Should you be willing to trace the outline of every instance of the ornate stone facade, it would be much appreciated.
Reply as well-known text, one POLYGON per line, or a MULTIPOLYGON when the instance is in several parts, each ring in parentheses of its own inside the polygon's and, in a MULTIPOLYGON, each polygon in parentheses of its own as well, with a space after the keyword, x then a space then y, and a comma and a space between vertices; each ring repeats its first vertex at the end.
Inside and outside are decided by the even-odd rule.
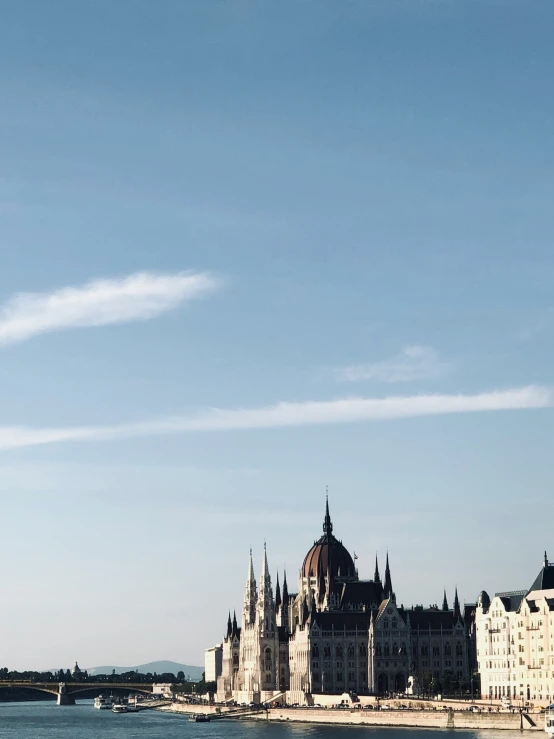
POLYGON ((485 591, 480 594, 476 609, 475 624, 478 667, 481 678, 482 698, 503 699, 519 704, 528 702, 549 703, 554 699, 554 563, 549 563, 545 552, 543 567, 529 590, 496 593, 492 600, 485 591))
POLYGON ((297 593, 289 594, 285 573, 282 594, 278 579, 274 597, 265 548, 258 591, 250 554, 241 625, 229 616, 226 634, 223 643, 223 669, 218 681, 218 699, 257 703, 286 695, 288 702, 310 702, 315 694, 379 694, 416 692, 423 679, 440 679, 448 671, 457 679, 468 679, 471 666, 471 628, 468 607, 462 612, 456 592, 453 609, 449 609, 445 595, 442 607, 406 609, 398 605, 393 588, 388 556, 383 581, 380 575, 377 560, 373 580, 360 580, 352 556, 335 536, 327 502, 322 535, 313 545, 306 556, 300 574, 297 593))

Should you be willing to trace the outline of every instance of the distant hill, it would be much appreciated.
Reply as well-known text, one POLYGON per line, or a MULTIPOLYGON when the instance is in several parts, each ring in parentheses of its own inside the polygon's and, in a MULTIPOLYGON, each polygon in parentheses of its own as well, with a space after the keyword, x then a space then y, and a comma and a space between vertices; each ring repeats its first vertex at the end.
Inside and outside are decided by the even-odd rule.
POLYGON ((188 665, 165 660, 167 661, 158 661, 140 665, 127 667, 111 665, 107 666, 99 666, 87 669, 90 675, 111 674, 114 669, 116 675, 133 670, 145 674, 150 672, 159 674, 168 673, 172 673, 176 675, 180 671, 184 672, 185 676, 189 677, 193 680, 201 680, 204 667, 188 665))

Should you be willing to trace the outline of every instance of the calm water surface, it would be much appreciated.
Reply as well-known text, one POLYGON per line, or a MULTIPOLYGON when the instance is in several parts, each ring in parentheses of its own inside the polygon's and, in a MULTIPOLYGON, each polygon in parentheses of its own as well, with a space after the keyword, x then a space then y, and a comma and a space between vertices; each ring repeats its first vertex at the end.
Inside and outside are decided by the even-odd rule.
MULTIPOLYGON (((180 716, 150 711, 144 711, 137 714, 114 714, 110 711, 100 711, 93 708, 92 702, 82 702, 70 707, 59 707, 49 702, 17 703, 0 703, 0 739, 317 739, 362 739, 408 739, 411 735, 419 739, 436 739, 446 732, 436 730, 388 729, 378 728, 310 726, 251 722, 216 721, 205 724, 195 724, 180 716)), ((511 739, 513 732, 487 732, 451 731, 453 739, 511 739)))

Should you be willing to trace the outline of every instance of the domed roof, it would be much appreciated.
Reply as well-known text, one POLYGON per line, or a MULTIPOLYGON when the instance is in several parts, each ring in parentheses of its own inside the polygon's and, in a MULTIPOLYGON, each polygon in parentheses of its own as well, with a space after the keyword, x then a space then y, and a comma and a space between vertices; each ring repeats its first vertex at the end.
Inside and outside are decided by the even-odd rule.
POLYGON ((483 590, 480 593, 478 597, 477 604, 480 607, 486 612, 490 606, 491 601, 489 596, 487 592, 483 590))
POLYGON ((302 578, 324 577, 329 572, 331 579, 338 577, 357 577, 353 560, 345 546, 332 534, 333 528, 329 513, 328 500, 326 506, 326 512, 323 527, 323 535, 311 548, 305 557, 302 569, 302 578))

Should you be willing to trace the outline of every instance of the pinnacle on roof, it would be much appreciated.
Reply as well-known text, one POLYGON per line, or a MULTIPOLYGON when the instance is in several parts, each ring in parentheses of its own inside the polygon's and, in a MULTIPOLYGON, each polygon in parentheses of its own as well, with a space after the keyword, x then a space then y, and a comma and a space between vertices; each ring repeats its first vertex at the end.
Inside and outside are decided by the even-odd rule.
POLYGON ((249 562, 249 569, 247 581, 250 582, 254 582, 255 580, 253 562, 252 553, 252 549, 250 549, 249 562))
POLYGON ((385 575, 384 588, 384 594, 386 598, 392 598, 394 594, 393 593, 391 576, 389 562, 388 552, 387 550, 386 561, 385 575))
POLYGON ((279 581, 279 576, 277 572, 276 582, 275 597, 275 606, 278 610, 280 606, 282 601, 281 598, 281 593, 279 581))
POLYGON ((444 594, 443 598, 442 609, 444 611, 449 611, 447 598, 446 594, 446 590, 444 590, 444 594))
POLYGON ((323 526, 323 530, 326 535, 332 535, 333 527, 329 511, 328 494, 326 494, 326 505, 325 516, 323 526))
POLYGON ((453 612, 454 618, 461 618, 461 612, 459 600, 458 595, 457 587, 456 586, 455 592, 454 605, 453 612))
POLYGON ((381 582, 380 577, 378 563, 378 558, 376 553, 375 564, 374 582, 379 583, 381 582))

